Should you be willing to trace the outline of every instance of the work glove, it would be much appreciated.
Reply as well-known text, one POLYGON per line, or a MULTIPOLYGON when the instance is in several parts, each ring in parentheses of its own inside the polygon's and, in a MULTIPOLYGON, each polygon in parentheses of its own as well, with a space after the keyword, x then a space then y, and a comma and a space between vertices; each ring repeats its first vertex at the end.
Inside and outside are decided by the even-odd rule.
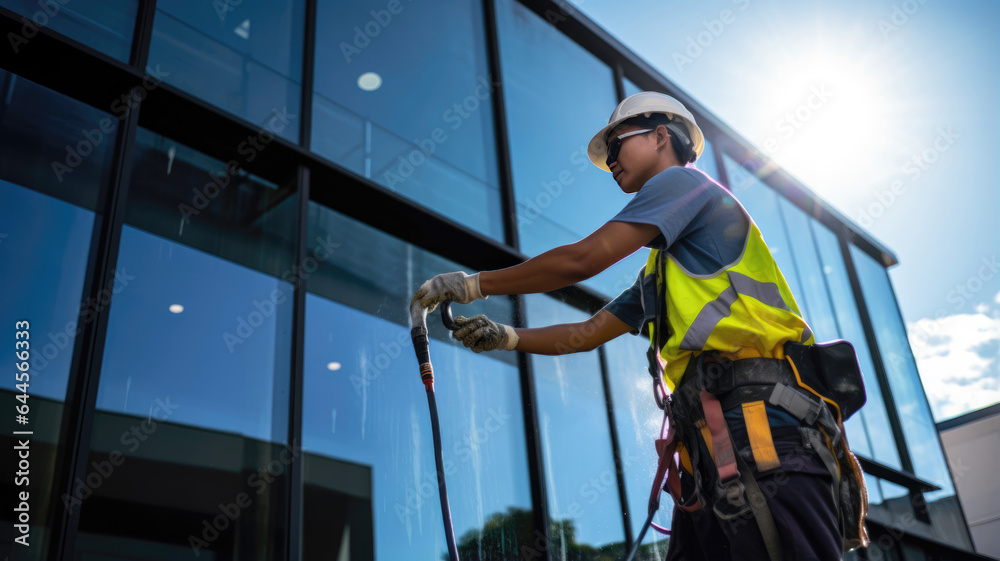
POLYGON ((480 314, 471 318, 460 316, 455 317, 454 321, 459 327, 452 335, 455 339, 461 341, 463 345, 477 353, 498 349, 511 351, 515 350, 519 337, 511 326, 497 323, 491 320, 484 315, 480 314))
POLYGON ((479 274, 468 275, 460 271, 450 273, 440 274, 424 282, 412 298, 412 302, 419 302, 420 306, 427 309, 428 313, 433 312, 439 303, 448 300, 461 304, 467 304, 475 300, 487 298, 481 294, 479 283, 479 274))

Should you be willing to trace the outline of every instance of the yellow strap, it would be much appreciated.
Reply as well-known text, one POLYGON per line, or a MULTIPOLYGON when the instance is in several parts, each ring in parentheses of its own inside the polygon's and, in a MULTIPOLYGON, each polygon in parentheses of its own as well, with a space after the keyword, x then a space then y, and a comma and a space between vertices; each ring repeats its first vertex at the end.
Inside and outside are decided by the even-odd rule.
POLYGON ((676 448, 676 449, 679 454, 682 468, 688 473, 693 475, 693 469, 689 453, 687 451, 682 442, 678 442, 676 448))
POLYGON ((765 472, 780 467, 780 463, 774 446, 764 403, 761 399, 757 401, 744 403, 742 409, 754 458, 758 472, 765 472))

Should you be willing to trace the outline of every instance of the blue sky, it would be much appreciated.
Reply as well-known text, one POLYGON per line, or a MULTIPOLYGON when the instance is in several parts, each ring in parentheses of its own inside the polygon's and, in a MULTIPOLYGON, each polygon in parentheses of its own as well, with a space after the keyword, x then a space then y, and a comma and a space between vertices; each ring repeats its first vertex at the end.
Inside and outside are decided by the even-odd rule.
POLYGON ((1000 3, 987 1, 943 2, 939 0, 818 2, 765 0, 709 0, 698 2, 633 1, 626 5, 608 0, 575 0, 574 5, 749 140, 768 152, 779 164, 894 251, 900 263, 889 270, 936 421, 940 421, 1000 401, 1000 199, 994 168, 1000 154, 997 146, 1000 52, 997 37, 1000 3))

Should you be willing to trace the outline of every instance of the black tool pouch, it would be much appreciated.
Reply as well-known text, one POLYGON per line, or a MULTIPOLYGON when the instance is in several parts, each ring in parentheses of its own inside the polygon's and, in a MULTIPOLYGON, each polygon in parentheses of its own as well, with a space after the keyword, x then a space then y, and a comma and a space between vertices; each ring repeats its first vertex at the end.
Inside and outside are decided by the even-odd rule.
POLYGON ((828 466, 835 480, 839 472, 839 482, 834 487, 844 534, 844 552, 868 545, 869 539, 865 525, 868 503, 867 488, 859 462, 850 450, 843 422, 863 406, 866 400, 863 379, 853 346, 845 341, 835 341, 821 344, 805 345, 789 341, 784 346, 784 352, 795 364, 801 384, 835 402, 840 410, 839 418, 831 411, 837 419, 839 438, 821 425, 817 427, 826 434, 836 466, 828 466))
POLYGON ((802 383, 837 403, 843 420, 847 419, 863 406, 866 400, 864 382, 853 346, 849 342, 840 340, 821 344, 805 345, 791 341, 785 342, 784 351, 797 367, 802 383))

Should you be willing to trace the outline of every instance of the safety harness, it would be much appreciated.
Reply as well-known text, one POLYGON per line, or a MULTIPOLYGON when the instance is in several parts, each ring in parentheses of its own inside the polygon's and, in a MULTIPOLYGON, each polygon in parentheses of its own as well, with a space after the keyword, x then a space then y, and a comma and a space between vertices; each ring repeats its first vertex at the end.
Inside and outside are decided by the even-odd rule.
MULTIPOLYGON (((657 282, 656 321, 647 355, 655 402, 665 415, 655 446, 659 460, 648 503, 648 517, 634 546, 638 546, 649 526, 668 536, 671 531, 652 523, 662 490, 670 493, 677 508, 690 513, 709 506, 722 522, 752 516, 759 529, 771 561, 784 560, 779 534, 765 497, 729 433, 724 412, 741 407, 757 473, 765 473, 781 466, 773 441, 765 404, 780 408, 800 420, 803 446, 813 449, 831 475, 831 493, 841 521, 844 551, 866 546, 869 541, 864 522, 868 503, 866 487, 860 465, 848 448, 843 422, 866 402, 863 381, 853 348, 846 340, 808 346, 791 340, 783 344, 783 358, 764 358, 750 348, 734 354, 707 350, 695 354, 689 361, 679 385, 671 395, 664 390, 660 334, 665 328, 663 283, 657 282), (680 470, 687 472, 695 484, 683 497, 680 470), (707 452, 713 466, 707 481, 700 466, 703 453, 707 452)), ((633 547, 629 561, 638 547, 633 547)))

